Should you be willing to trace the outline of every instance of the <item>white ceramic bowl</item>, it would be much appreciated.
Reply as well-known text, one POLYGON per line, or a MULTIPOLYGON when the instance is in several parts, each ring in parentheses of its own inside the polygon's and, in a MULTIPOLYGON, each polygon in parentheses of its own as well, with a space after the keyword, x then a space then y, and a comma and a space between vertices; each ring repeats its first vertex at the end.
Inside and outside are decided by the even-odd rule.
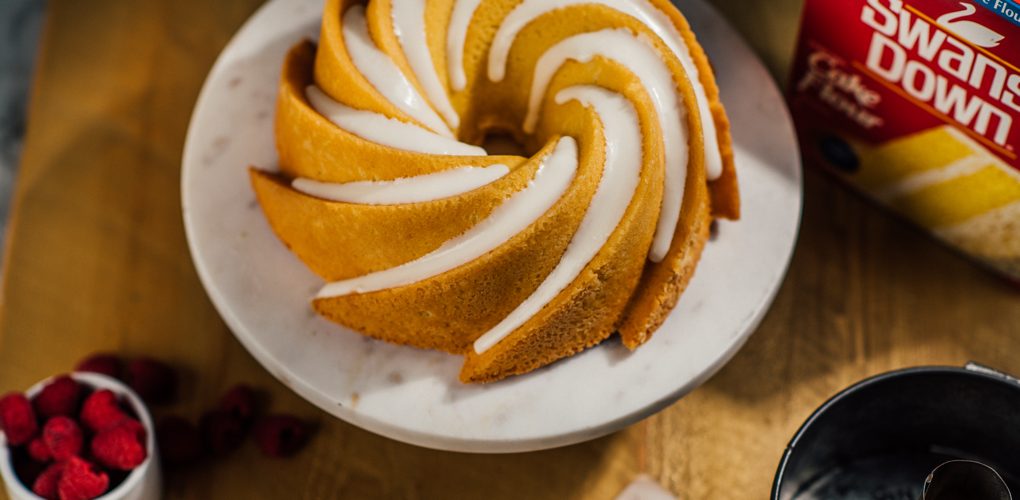
POLYGON ((289 47, 305 38, 315 38, 320 24, 321 0, 273 0, 264 5, 235 36, 212 69, 195 108, 186 143, 182 176, 183 215, 194 263, 206 290, 225 322, 250 353, 280 381, 324 410, 355 425, 398 440, 429 447, 468 452, 517 452, 561 446, 607 434, 660 410, 705 381, 738 350, 763 317, 784 276, 797 234, 801 204, 801 169, 796 141, 784 101, 764 66, 721 16, 699 0, 677 0, 712 59, 732 123, 744 218, 738 222, 720 222, 718 237, 708 244, 692 282, 674 310, 652 340, 631 354, 616 339, 530 374, 487 385, 464 385, 456 379, 463 358, 373 341, 316 316, 309 302, 323 283, 275 238, 256 201, 246 172, 249 165, 272 169, 277 163, 272 126, 275 99, 283 57, 289 47))
MULTIPOLYGON (((155 436, 155 429, 148 410, 136 393, 120 381, 101 374, 84 372, 75 372, 70 375, 75 381, 94 389, 108 389, 124 398, 147 431, 147 459, 137 467, 115 488, 98 498, 96 500, 158 500, 162 493, 161 473, 155 436)), ((30 485, 24 485, 15 475, 5 435, 0 431, 0 474, 5 484, 7 493, 11 500, 43 500, 31 491, 30 485)), ((52 377, 37 383, 26 391, 26 396, 32 400, 52 378, 52 377)))

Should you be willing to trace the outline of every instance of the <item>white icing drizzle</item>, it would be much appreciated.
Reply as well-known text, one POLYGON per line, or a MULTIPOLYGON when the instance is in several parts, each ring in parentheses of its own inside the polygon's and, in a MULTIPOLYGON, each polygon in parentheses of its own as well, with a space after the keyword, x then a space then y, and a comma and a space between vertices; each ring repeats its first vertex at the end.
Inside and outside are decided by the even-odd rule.
POLYGON ((317 112, 342 129, 371 142, 401 150, 429 154, 467 156, 483 156, 487 154, 483 148, 460 142, 455 139, 438 134, 413 124, 390 118, 378 113, 351 108, 334 100, 315 86, 307 86, 306 95, 311 105, 317 112))
POLYGON ((600 87, 584 85, 566 88, 557 94, 555 102, 560 103, 575 100, 594 109, 602 122, 606 145, 605 165, 598 186, 585 215, 559 263, 534 292, 498 324, 475 341, 473 350, 480 354, 491 348, 539 312, 578 277, 582 271, 606 243, 624 215, 638 186, 642 161, 642 143, 637 112, 631 103, 622 96, 600 87))
POLYGON ((418 176, 402 178, 388 181, 359 181, 344 183, 327 183, 305 178, 297 178, 292 181, 293 188, 306 194, 331 201, 373 205, 390 205, 414 203, 438 200, 463 194, 491 183, 507 175, 510 170, 505 164, 494 164, 484 167, 465 166, 418 176))
POLYGON ((349 8, 343 15, 343 33, 344 43, 353 63, 361 74, 390 102, 413 118, 436 132, 452 137, 453 133, 447 125, 431 107, 397 66, 390 57, 378 49, 370 35, 365 14, 365 7, 359 4, 349 8))
POLYGON ((580 34, 564 39, 546 51, 537 62, 530 95, 528 110, 523 128, 526 133, 534 132, 541 104, 550 82, 558 68, 570 59, 585 63, 598 56, 611 59, 627 67, 644 85, 654 105, 661 129, 665 159, 665 175, 662 207, 655 234, 649 253, 649 260, 660 262, 670 249, 679 219, 685 188, 688 159, 688 128, 685 108, 678 98, 677 87, 672 75, 650 41, 637 37, 626 29, 609 29, 600 31, 580 34))
POLYGON ((466 36, 471 19, 482 0, 455 0, 447 34, 447 60, 448 72, 451 88, 455 91, 461 91, 466 87, 467 79, 463 63, 463 54, 466 36))
POLYGON ((434 251, 420 258, 395 267, 351 279, 329 283, 319 291, 317 298, 326 298, 358 293, 365 293, 412 284, 454 269, 480 257, 504 244, 517 234, 523 231, 543 215, 559 200, 569 187, 575 176, 577 168, 577 145, 572 137, 562 137, 558 142, 551 153, 542 160, 534 177, 525 188, 511 196, 491 212, 489 216, 463 234, 446 242, 434 251))
POLYGON ((502 81, 505 76, 507 61, 511 47, 518 34, 527 24, 544 14, 557 9, 580 4, 599 4, 617 10, 637 19, 650 28, 676 55, 689 78, 695 93, 704 137, 706 158, 706 174, 709 180, 717 179, 722 174, 722 161, 717 132, 704 86, 700 81, 698 69, 682 36, 673 24, 672 20, 647 0, 524 0, 513 9, 503 20, 490 47, 488 70, 489 79, 495 82, 502 81))
POLYGON ((394 31, 398 39, 411 67, 422 86, 431 103, 451 126, 455 128, 459 125, 459 116, 454 109, 437 73, 427 42, 425 28, 425 0, 392 0, 391 11, 394 31))

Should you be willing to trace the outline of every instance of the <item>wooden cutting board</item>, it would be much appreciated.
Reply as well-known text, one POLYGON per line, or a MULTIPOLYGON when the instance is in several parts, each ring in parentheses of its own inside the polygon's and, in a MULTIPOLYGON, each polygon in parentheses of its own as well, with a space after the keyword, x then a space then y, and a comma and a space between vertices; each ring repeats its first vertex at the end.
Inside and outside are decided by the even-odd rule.
MULTIPOLYGON (((640 472, 647 472, 684 499, 765 499, 785 443, 811 411, 836 391, 867 375, 914 364, 961 364, 970 359, 1020 374, 1020 293, 816 173, 807 172, 803 230, 787 280, 765 322, 735 359, 702 388, 654 417, 608 437, 562 449, 518 455, 484 456, 439 452, 397 443, 338 421, 301 400, 267 374, 232 337, 209 302, 192 268, 181 223, 179 189, 180 157, 188 119, 202 81, 222 46, 260 3, 256 0, 177 1, 50 0, 30 109, 29 124, 7 242, 0 322, 0 391, 27 388, 33 381, 70 368, 82 356, 100 350, 161 357, 185 372, 180 403, 157 412, 198 416, 227 387, 243 380, 271 391, 273 409, 304 415, 320 424, 312 444, 293 460, 264 459, 250 443, 230 457, 166 473, 168 498, 611 498, 640 472)), ((785 75, 799 16, 800 0, 715 1, 754 45, 777 75, 785 75)))

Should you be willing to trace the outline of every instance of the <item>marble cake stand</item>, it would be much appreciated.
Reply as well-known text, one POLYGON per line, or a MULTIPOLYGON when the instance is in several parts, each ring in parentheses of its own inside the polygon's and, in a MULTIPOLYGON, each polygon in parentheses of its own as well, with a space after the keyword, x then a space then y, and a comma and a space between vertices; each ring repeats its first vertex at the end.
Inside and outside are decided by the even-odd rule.
POLYGON ((801 206, 801 167, 790 119, 780 94, 763 65, 726 21, 700 0, 678 1, 712 59, 733 126, 744 216, 738 223, 721 222, 717 236, 707 247, 691 286, 653 340, 632 354, 614 340, 529 375, 485 386, 465 386, 456 380, 462 358, 372 341, 318 318, 308 303, 321 284, 274 236, 257 205, 246 174, 247 166, 271 167, 277 163, 272 132, 272 115, 281 62, 287 49, 302 38, 317 36, 321 8, 319 0, 273 0, 260 9, 235 36, 210 72, 192 118, 184 154, 182 188, 184 219, 195 266, 210 297, 233 333, 265 368, 303 397, 342 420, 391 438, 431 448, 473 452, 518 452, 561 446, 605 435, 658 411, 698 386, 729 360, 754 330, 770 304, 784 276, 796 238, 801 206))

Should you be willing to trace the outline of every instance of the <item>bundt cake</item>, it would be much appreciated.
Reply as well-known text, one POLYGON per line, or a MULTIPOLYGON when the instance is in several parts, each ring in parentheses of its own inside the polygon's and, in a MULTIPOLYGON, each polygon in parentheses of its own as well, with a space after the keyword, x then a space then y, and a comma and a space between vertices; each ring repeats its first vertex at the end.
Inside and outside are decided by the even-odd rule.
POLYGON ((681 13, 666 0, 340 0, 326 0, 318 45, 306 40, 291 49, 284 64, 275 118, 279 171, 250 170, 251 182, 269 223, 286 246, 326 283, 312 302, 318 314, 365 335, 390 342, 465 355, 463 382, 486 382, 525 373, 602 342, 616 331, 631 350, 648 340, 674 306, 694 271, 714 217, 738 218, 739 202, 728 124, 709 63, 681 13), (511 136, 528 155, 488 155, 482 145, 494 135, 511 136))

